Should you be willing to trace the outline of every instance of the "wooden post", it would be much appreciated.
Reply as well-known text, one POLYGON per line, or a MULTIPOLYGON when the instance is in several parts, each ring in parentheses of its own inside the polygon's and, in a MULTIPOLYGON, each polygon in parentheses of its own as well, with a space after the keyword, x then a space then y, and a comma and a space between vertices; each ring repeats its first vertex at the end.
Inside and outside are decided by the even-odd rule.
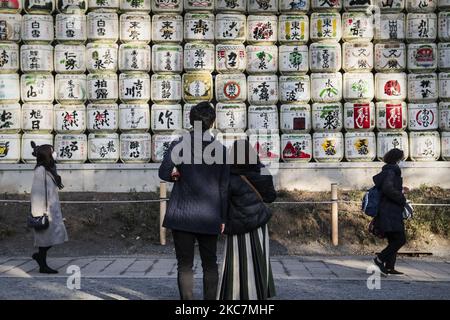
POLYGON ((165 217, 167 205, 167 200, 161 200, 167 198, 167 191, 166 182, 161 181, 160 184, 160 244, 162 245, 166 245, 166 230, 162 225, 165 217))
POLYGON ((338 192, 337 183, 333 183, 332 185, 331 183, 331 199, 332 203, 331 208, 331 237, 333 247, 338 245, 338 192))

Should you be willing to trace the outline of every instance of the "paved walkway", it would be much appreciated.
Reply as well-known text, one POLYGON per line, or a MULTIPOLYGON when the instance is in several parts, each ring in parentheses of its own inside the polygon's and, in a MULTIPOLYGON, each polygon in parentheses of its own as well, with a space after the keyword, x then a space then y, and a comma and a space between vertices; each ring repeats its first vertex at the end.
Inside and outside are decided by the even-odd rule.
MULTIPOLYGON (((69 276, 66 272, 68 267, 74 265, 80 267, 82 278, 156 278, 160 279, 171 278, 176 278, 176 261, 173 257, 131 256, 121 257, 92 257, 50 258, 48 262, 50 266, 59 270, 59 275, 43 275, 38 273, 36 263, 32 259, 23 257, 0 257, 0 278, 56 278, 69 276)), ((372 265, 371 257, 356 256, 310 257, 290 257, 272 257, 272 266, 275 279, 286 280, 366 280, 369 276, 368 267, 372 265)), ((450 261, 439 259, 417 258, 398 258, 397 269, 405 272, 405 276, 390 276, 383 278, 390 281, 416 281, 439 282, 450 282, 450 261)), ((196 278, 201 278, 201 268, 200 259, 196 258, 194 273, 196 278)))

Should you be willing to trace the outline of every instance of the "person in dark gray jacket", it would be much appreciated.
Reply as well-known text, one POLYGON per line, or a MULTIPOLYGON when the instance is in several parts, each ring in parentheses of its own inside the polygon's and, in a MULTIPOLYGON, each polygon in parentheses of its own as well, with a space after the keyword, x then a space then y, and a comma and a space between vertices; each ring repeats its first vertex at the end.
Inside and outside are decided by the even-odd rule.
POLYGON ((404 193, 409 189, 403 187, 403 180, 401 176, 401 170, 398 164, 404 157, 404 152, 399 149, 392 149, 385 154, 383 161, 386 163, 383 167, 381 172, 373 177, 374 184, 380 191, 381 196, 377 215, 374 222, 376 228, 384 234, 388 241, 388 245, 374 260, 375 264, 379 267, 380 271, 386 274, 403 274, 394 268, 396 260, 397 253, 402 246, 406 243, 405 228, 403 218, 403 213, 406 203, 406 199, 404 193))
POLYGON ((163 181, 174 182, 163 226, 172 230, 172 232, 178 265, 178 283, 181 300, 188 300, 193 299, 193 272, 194 248, 195 240, 198 241, 203 270, 203 281, 204 299, 210 300, 215 299, 216 295, 218 279, 217 252, 217 236, 223 232, 225 215, 227 210, 229 167, 226 163, 226 148, 208 132, 215 120, 215 111, 209 103, 203 102, 193 107, 190 113, 190 121, 193 127, 194 131, 173 142, 168 149, 159 168, 159 176, 163 181), (201 139, 203 134, 206 139, 201 139))

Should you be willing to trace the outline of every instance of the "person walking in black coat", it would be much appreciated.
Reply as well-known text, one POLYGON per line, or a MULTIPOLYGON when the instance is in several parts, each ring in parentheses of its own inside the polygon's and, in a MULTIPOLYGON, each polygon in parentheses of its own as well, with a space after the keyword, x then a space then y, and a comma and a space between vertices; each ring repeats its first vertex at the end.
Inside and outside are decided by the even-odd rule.
POLYGON ((384 234, 388 241, 387 247, 375 257, 374 262, 384 274, 403 274, 395 269, 396 256, 399 250, 406 242, 405 228, 403 218, 403 211, 405 207, 406 201, 404 193, 409 191, 407 187, 403 188, 403 180, 401 174, 401 170, 398 163, 404 159, 404 152, 399 149, 392 149, 385 154, 383 160, 386 164, 383 167, 381 172, 373 177, 374 184, 380 191, 381 195, 379 204, 378 213, 374 221, 376 228, 384 234))
POLYGON ((221 274, 219 282, 218 299, 233 300, 262 300, 275 296, 275 289, 269 255, 269 237, 267 224, 271 216, 271 211, 264 202, 269 203, 274 201, 276 197, 272 176, 267 172, 262 173, 264 166, 260 161, 256 153, 247 140, 238 140, 233 145, 230 158, 235 160, 231 166, 231 173, 229 187, 229 207, 224 231, 227 235, 221 274))
POLYGON ((213 138, 209 131, 215 120, 215 112, 209 103, 203 102, 193 107, 190 113, 190 121, 194 128, 193 132, 184 135, 170 145, 159 168, 159 176, 163 181, 174 182, 163 226, 172 230, 172 232, 178 265, 178 284, 181 300, 193 300, 193 265, 195 240, 198 241, 203 271, 203 283, 204 299, 211 300, 216 298, 217 285, 218 281, 217 250, 217 243, 218 235, 222 234, 227 207, 227 195, 229 176, 229 167, 226 163, 226 149, 222 144, 213 138))

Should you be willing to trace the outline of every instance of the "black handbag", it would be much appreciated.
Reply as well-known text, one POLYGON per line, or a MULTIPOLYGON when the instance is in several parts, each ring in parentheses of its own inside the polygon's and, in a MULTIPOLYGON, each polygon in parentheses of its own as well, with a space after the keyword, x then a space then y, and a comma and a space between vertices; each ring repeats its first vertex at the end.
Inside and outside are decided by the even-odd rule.
MULTIPOLYGON (((43 213, 43 215, 39 216, 34 216, 30 213, 29 213, 27 221, 27 226, 36 230, 36 231, 40 231, 45 230, 49 227, 49 218, 47 214, 48 213, 43 213)), ((46 171, 44 171, 45 194, 46 211, 48 207, 47 192, 47 182, 46 171)))

